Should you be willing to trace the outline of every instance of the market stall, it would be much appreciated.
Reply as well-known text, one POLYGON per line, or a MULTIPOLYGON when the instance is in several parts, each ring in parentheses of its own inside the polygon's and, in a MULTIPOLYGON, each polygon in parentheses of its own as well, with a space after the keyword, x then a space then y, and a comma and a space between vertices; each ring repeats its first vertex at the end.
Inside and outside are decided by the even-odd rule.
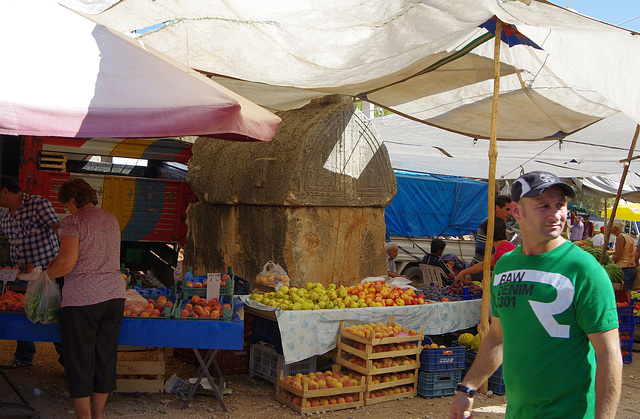
POLYGON ((294 363, 313 356, 327 353, 336 347, 341 321, 357 323, 373 323, 387 320, 390 316, 394 316, 396 321, 411 329, 419 329, 422 325, 425 335, 439 335, 476 326, 480 320, 481 299, 474 300, 394 307, 373 307, 353 309, 318 310, 298 310, 294 311, 278 310, 250 300, 248 296, 240 297, 246 305, 245 310, 255 315, 270 316, 277 321, 281 336, 285 364, 294 363))
MULTIPOLYGON (((200 365, 197 373, 198 379, 192 390, 195 390, 201 381, 206 377, 225 411, 227 410, 219 389, 209 374, 209 365, 213 365, 218 370, 220 378, 219 387, 224 387, 224 378, 219 369, 215 360, 215 353, 221 349, 243 349, 243 322, 236 317, 233 322, 219 321, 187 321, 173 320, 124 318, 120 330, 118 344, 133 346, 185 348, 193 348, 200 365), (207 354, 203 358, 197 349, 207 349, 207 354)), ((0 311, 0 339, 13 340, 25 340, 47 342, 60 342, 60 326, 58 322, 49 324, 31 323, 23 313, 0 311)), ((185 406, 193 395, 192 392, 186 401, 185 406)))

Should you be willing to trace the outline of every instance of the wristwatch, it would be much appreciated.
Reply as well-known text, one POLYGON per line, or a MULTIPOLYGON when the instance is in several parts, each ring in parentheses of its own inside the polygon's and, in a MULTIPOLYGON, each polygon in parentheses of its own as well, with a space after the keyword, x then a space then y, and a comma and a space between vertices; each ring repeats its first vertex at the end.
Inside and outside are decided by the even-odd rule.
POLYGON ((466 394, 469 398, 473 398, 476 394, 477 390, 472 389, 466 386, 461 383, 458 383, 456 387, 456 391, 462 392, 466 394))

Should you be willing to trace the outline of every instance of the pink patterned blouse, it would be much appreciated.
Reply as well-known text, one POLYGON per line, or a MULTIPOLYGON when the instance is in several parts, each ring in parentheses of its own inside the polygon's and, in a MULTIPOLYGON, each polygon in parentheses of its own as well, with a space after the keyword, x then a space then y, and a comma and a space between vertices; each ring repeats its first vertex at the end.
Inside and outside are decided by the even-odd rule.
POLYGON ((72 306, 83 306, 95 304, 114 299, 126 299, 126 288, 124 280, 120 272, 120 229, 116 217, 110 212, 97 208, 80 209, 76 214, 68 216, 61 221, 60 237, 72 236, 79 239, 79 253, 77 263, 71 272, 64 277, 63 295, 61 307, 72 306))

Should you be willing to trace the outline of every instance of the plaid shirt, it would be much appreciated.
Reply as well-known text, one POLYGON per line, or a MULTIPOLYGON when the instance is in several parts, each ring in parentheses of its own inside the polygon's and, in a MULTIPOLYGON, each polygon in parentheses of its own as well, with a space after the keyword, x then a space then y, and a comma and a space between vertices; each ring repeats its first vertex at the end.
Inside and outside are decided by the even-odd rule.
POLYGON ((10 246, 10 257, 14 267, 25 266, 29 263, 46 268, 51 259, 59 253, 59 247, 58 240, 51 226, 60 222, 51 203, 46 199, 40 196, 23 194, 23 201, 16 211, 15 216, 11 216, 9 208, 0 212, 0 232, 8 238, 10 246))

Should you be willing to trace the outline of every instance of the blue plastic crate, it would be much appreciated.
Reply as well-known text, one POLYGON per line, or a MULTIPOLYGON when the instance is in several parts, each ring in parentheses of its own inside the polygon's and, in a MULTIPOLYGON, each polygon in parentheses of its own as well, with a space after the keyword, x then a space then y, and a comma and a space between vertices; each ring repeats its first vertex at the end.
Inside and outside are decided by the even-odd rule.
POLYGON ((625 323, 625 324, 634 322, 633 321, 633 305, 629 305, 631 306, 627 306, 617 307, 618 316, 619 320, 619 323, 625 323))
POLYGON ((623 323, 619 323, 619 327, 618 328, 619 332, 628 332, 632 335, 635 330, 635 322, 633 322, 633 318, 631 321, 623 323))
POLYGON ((622 354, 623 364, 628 364, 632 363, 632 353, 627 353, 629 354, 622 354))
POLYGON ((222 317, 181 317, 181 312, 187 303, 191 303, 192 299, 184 299, 180 301, 174 307, 173 315, 176 320, 189 320, 212 321, 231 321, 233 316, 233 308, 234 304, 233 297, 227 296, 220 296, 219 301, 222 305, 228 304, 230 305, 222 309, 222 317))
POLYGON ((428 398, 450 396, 454 395, 456 385, 461 381, 462 375, 462 370, 452 371, 440 372, 430 372, 420 371, 418 377, 417 394, 423 397, 428 398))
POLYGON ((258 316, 254 316, 252 322, 252 333, 251 340, 252 344, 265 344, 275 349, 278 354, 283 355, 283 350, 281 336, 277 321, 268 319, 258 316))
POLYGON ((629 336, 628 338, 624 339, 622 338, 622 334, 620 337, 620 344, 621 348, 632 348, 634 344, 634 341, 633 336, 629 336))
POLYGON ((488 390, 491 390, 495 394, 500 395, 504 395, 506 391, 505 390, 505 386, 502 375, 502 366, 488 379, 488 390))
POLYGON ((640 316, 633 316, 634 320, 634 322, 636 325, 640 325, 640 316))
MULTIPOLYGON (((496 371, 491 376, 488 381, 488 390, 490 390, 496 394, 501 395, 505 395, 505 387, 503 379, 502 370, 502 365, 500 365, 496 371)), ((469 350, 467 350, 465 356, 465 372, 469 370, 475 359, 477 352, 469 350)), ((456 341, 455 345, 459 345, 456 341)))
MULTIPOLYGON (((420 369, 429 372, 449 370, 462 370, 465 365, 465 356, 466 348, 462 346, 453 346, 455 347, 437 348, 423 348, 420 355, 420 369)), ((422 345, 434 343, 428 336, 423 340, 422 345)))

